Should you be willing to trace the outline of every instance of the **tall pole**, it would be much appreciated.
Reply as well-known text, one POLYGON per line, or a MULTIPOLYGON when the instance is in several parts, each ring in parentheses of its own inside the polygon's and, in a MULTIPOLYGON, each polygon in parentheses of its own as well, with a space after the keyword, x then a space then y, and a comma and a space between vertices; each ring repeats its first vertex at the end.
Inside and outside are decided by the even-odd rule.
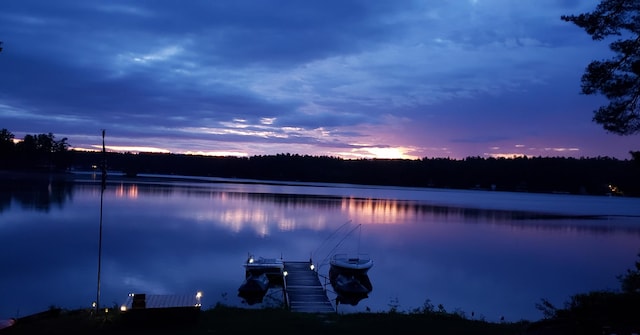
POLYGON ((96 315, 98 315, 100 308, 100 289, 101 283, 100 279, 101 273, 101 263, 102 243, 103 209, 103 199, 104 191, 106 187, 106 163, 105 136, 105 131, 103 128, 102 133, 102 150, 101 175, 101 187, 100 210, 99 239, 98 256, 97 283, 96 303, 95 310, 96 315))

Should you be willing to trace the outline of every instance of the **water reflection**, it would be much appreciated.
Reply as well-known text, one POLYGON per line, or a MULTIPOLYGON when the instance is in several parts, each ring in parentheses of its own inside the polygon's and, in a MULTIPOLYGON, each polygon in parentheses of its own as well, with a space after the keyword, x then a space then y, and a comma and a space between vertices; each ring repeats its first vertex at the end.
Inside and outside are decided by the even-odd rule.
MULTIPOLYGON (((318 216, 302 220, 297 216, 291 217, 282 213, 296 208, 307 207, 330 211, 339 210, 353 220, 366 224, 400 224, 408 222, 459 219, 467 224, 476 222, 508 225, 515 229, 530 229, 591 231, 604 234, 620 230, 640 235, 637 225, 620 225, 620 218, 613 216, 575 215, 562 215, 549 213, 433 205, 410 200, 396 199, 385 199, 383 194, 368 198, 325 194, 321 195, 305 194, 278 193, 278 187, 263 185, 255 187, 248 192, 249 186, 233 187, 232 191, 220 190, 230 184, 210 184, 196 183, 177 185, 131 180, 109 181, 107 190, 116 198, 134 201, 142 196, 152 196, 152 200, 158 198, 175 199, 192 198, 205 199, 222 207, 224 211, 211 211, 204 208, 192 209, 185 205, 186 216, 192 218, 196 214, 196 221, 222 224, 235 233, 249 225, 262 237, 269 235, 274 227, 279 231, 293 231, 297 229, 307 229, 322 230, 331 225, 331 217, 318 216), (274 212, 273 204, 280 213, 274 212), (564 221, 558 226, 557 220, 564 221)), ((74 188, 82 192, 97 192, 95 184, 100 180, 94 175, 87 179, 78 179, 75 184, 67 178, 53 178, 49 177, 35 178, 24 176, 3 179, 0 195, 0 213, 10 208, 13 201, 23 208, 47 212, 53 207, 62 208, 67 201, 72 201, 74 188)))
POLYGON ((66 201, 71 200, 73 196, 73 184, 69 183, 63 179, 46 177, 36 178, 25 176, 0 177, 0 213, 10 208, 13 202, 26 209, 32 209, 38 211, 48 212, 53 207, 62 207, 66 201))
POLYGON ((368 275, 364 274, 354 275, 350 277, 346 277, 342 275, 338 275, 332 276, 330 272, 331 285, 336 295, 335 302, 336 300, 336 305, 343 304, 354 306, 358 305, 362 300, 367 298, 374 288, 368 275))
MULTIPOLYGON (((179 294, 201 290, 205 293, 204 307, 211 307, 218 302, 242 305, 236 293, 244 272, 242 265, 248 250, 262 256, 298 260, 312 258, 318 261, 319 274, 328 275, 328 265, 322 261, 337 242, 319 248, 335 228, 350 220, 362 226, 361 246, 378 261, 369 275, 377 288, 355 306, 345 304, 341 311, 388 310, 391 302, 401 310, 419 307, 429 298, 433 303, 486 315, 488 319, 504 315, 510 320, 540 316, 534 305, 543 297, 560 306, 570 294, 592 289, 616 288, 618 284, 616 276, 633 265, 640 245, 638 217, 541 214, 523 211, 448 206, 398 195, 398 189, 295 186, 218 183, 172 183, 141 180, 110 180, 105 191, 103 270, 103 301, 118 303, 131 292, 155 294, 179 294)), ((35 186, 2 184, 0 191, 0 245, 11 253, 0 253, 0 261, 7 270, 0 278, 0 317, 40 311, 53 304, 71 308, 89 305, 94 299, 100 192, 99 179, 60 184, 56 181, 35 181, 35 186), (30 205, 12 206, 16 202, 30 205)), ((463 193, 462 197, 480 193, 463 193)))
POLYGON ((507 225, 515 229, 572 230, 608 233, 621 229, 630 233, 640 234, 637 225, 619 225, 626 219, 608 215, 585 215, 581 214, 567 215, 553 213, 461 207, 425 204, 418 201, 395 199, 385 199, 383 194, 372 198, 348 197, 328 194, 320 195, 281 193, 267 193, 279 191, 277 187, 263 187, 263 192, 248 192, 246 187, 231 191, 221 191, 216 189, 227 184, 188 184, 177 187, 173 185, 160 186, 150 183, 137 183, 129 181, 113 183, 115 197, 133 200, 142 195, 166 198, 197 198, 204 199, 227 208, 221 212, 215 212, 198 210, 196 220, 203 222, 220 222, 235 233, 249 225, 263 237, 269 235, 272 227, 282 231, 293 231, 297 229, 307 229, 322 230, 333 224, 327 217, 318 216, 313 220, 302 220, 298 217, 289 217, 273 212, 272 204, 278 210, 285 211, 307 206, 330 211, 339 210, 353 220, 366 224, 399 224, 418 221, 459 220, 468 223, 478 222, 507 225), (563 224, 558 224, 559 219, 563 224))
POLYGON ((126 184, 120 183, 122 184, 117 184, 115 187, 115 195, 117 198, 121 198, 134 199, 138 197, 138 185, 136 184, 126 184))

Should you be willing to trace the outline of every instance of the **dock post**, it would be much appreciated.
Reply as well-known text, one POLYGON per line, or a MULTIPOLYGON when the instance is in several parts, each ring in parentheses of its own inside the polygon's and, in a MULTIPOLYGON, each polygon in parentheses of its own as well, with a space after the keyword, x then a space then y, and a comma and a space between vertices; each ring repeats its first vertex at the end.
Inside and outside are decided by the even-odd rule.
POLYGON ((287 284, 286 279, 287 273, 285 270, 282 275, 283 276, 282 280, 283 284, 282 283, 283 287, 282 291, 283 293, 283 297, 284 305, 286 309, 290 309, 289 304, 287 290, 287 284))

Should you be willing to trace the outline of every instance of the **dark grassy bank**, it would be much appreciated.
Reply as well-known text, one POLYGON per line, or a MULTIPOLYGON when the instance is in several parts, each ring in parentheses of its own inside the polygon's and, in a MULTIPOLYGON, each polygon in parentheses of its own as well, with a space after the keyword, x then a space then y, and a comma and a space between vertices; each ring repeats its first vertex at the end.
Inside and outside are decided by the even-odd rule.
MULTIPOLYGON (((515 322, 492 322, 470 319, 455 313, 431 312, 398 313, 394 312, 376 313, 322 314, 292 312, 281 308, 247 309, 223 306, 218 306, 204 311, 195 311, 187 317, 182 313, 164 312, 139 319, 123 313, 113 312, 96 316, 89 309, 65 310, 56 308, 34 315, 18 319, 14 326, 0 330, 0 334, 180 334, 333 334, 441 334, 544 335, 567 334, 634 334, 640 332, 640 325, 634 318, 621 322, 599 322, 597 313, 586 318, 563 317, 559 318, 549 318, 534 322, 525 321, 515 322)), ((624 314, 633 314, 634 308, 624 314)))
POLYGON ((0 335, 11 334, 252 334, 256 333, 299 334, 483 334, 536 335, 575 334, 640 334, 640 321, 638 314, 640 303, 640 293, 631 292, 595 291, 576 295, 561 308, 556 308, 544 300, 539 307, 545 314, 544 318, 535 322, 524 320, 516 322, 489 322, 483 319, 469 318, 463 313, 447 312, 442 309, 424 308, 409 312, 345 313, 305 313, 293 312, 281 307, 250 309, 220 305, 204 310, 185 308, 171 308, 132 310, 121 313, 116 308, 96 316, 91 309, 67 310, 55 307, 43 312, 18 319, 14 325, 0 330, 0 335))
POLYGON ((111 313, 106 317, 102 316, 96 317, 91 315, 90 310, 50 310, 39 315, 19 319, 15 325, 0 331, 1 334, 226 334, 385 334, 525 334, 530 330, 531 324, 525 322, 515 323, 493 323, 477 320, 469 320, 454 314, 440 313, 416 313, 412 314, 396 313, 321 314, 297 313, 278 308, 268 309, 245 309, 220 306, 199 312, 196 319, 173 319, 165 316, 140 322, 131 321, 125 314, 111 313))

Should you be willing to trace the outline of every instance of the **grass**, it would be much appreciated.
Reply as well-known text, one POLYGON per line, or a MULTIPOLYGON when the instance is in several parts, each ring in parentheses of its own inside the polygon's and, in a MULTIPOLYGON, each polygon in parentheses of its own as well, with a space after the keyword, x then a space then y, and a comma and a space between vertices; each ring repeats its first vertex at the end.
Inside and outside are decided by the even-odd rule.
POLYGON ((509 323, 494 323, 478 320, 470 320, 455 314, 434 312, 424 313, 360 313, 332 314, 298 313, 279 308, 251 309, 223 306, 217 306, 207 310, 197 311, 194 318, 172 318, 165 315, 137 320, 129 319, 127 315, 118 312, 97 316, 92 315, 90 310, 70 310, 52 309, 34 316, 19 319, 15 325, 0 331, 1 335, 10 334, 249 334, 266 333, 289 334, 330 334, 334 335, 363 333, 416 334, 490 334, 494 335, 507 334, 526 334, 529 322, 509 323))
POLYGON ((371 334, 388 333, 392 335, 403 334, 551 335, 560 334, 640 334, 640 322, 636 317, 640 300, 640 293, 600 292, 590 292, 577 295, 561 309, 544 302, 540 308, 547 313, 544 319, 534 322, 527 321, 511 322, 489 322, 482 319, 470 319, 462 312, 449 312, 426 303, 425 307, 408 312, 399 312, 393 308, 387 312, 345 313, 305 313, 293 312, 278 306, 255 309, 248 309, 220 304, 205 310, 193 308, 155 308, 129 311, 122 313, 113 307, 109 313, 93 314, 91 309, 66 310, 52 305, 47 311, 18 319, 14 326, 0 330, 0 335, 11 334, 196 334, 245 334, 266 333, 291 334, 371 334))

